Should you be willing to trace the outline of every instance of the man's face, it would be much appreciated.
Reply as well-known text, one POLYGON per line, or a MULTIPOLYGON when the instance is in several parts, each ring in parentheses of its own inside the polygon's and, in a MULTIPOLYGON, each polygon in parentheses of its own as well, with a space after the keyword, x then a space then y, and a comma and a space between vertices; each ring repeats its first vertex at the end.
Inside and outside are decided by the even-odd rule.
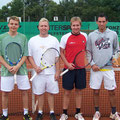
POLYGON ((79 21, 74 21, 73 23, 72 21, 71 27, 73 35, 74 34, 79 34, 80 32, 81 25, 79 21))
POLYGON ((98 27, 100 31, 104 31, 106 29, 106 25, 108 21, 107 21, 105 17, 98 17, 98 22, 97 20, 98 27))
POLYGON ((42 36, 48 35, 49 26, 48 22, 40 22, 39 25, 38 30, 39 28, 40 34, 40 35, 44 35, 42 36))
POLYGON ((19 27, 19 22, 15 20, 12 20, 12 18, 8 24, 9 30, 9 31, 13 32, 17 32, 17 31, 19 27))

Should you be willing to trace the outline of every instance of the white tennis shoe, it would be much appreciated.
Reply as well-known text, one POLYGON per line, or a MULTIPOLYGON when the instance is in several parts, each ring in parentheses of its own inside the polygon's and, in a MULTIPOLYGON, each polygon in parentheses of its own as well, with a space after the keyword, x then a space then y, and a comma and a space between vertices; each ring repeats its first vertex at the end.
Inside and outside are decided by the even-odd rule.
POLYGON ((82 117, 82 113, 77 113, 79 114, 75 114, 75 118, 78 120, 84 120, 83 115, 82 117))
POLYGON ((116 120, 120 120, 120 117, 117 111, 115 114, 110 113, 112 114, 110 114, 110 118, 116 120))
POLYGON ((67 120, 68 119, 68 115, 64 114, 62 114, 59 120, 67 120))
POLYGON ((93 117, 93 120, 99 120, 101 115, 100 116, 100 112, 98 111, 96 111, 93 117))

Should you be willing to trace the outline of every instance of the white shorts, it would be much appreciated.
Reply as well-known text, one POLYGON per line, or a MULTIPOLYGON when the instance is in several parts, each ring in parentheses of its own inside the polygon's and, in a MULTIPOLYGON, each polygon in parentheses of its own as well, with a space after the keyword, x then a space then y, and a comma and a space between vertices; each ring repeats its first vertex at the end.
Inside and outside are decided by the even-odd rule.
POLYGON ((38 75, 33 79, 32 84, 32 90, 34 94, 39 95, 40 95, 46 92, 50 93, 55 94, 59 93, 58 82, 59 81, 55 81, 54 76, 55 75, 51 75, 42 74, 38 75))
POLYGON ((91 69, 90 83, 90 88, 95 89, 100 89, 102 82, 103 80, 104 82, 104 88, 108 90, 114 90, 116 87, 115 74, 113 70, 105 71, 101 71, 95 72, 92 70, 91 69))
MULTIPOLYGON (((1 90, 7 92, 11 92, 14 88, 15 81, 14 80, 14 76, 8 76, 6 77, 1 77, 1 90)), ((18 89, 22 90, 26 90, 30 89, 30 85, 29 80, 27 75, 17 75, 16 80, 18 88, 18 89)))

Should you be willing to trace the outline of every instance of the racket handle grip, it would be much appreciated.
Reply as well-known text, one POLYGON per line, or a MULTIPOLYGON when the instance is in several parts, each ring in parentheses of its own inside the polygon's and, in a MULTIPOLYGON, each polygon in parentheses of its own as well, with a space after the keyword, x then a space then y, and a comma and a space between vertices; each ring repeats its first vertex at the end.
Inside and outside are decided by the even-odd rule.
POLYGON ((37 73, 36 73, 31 77, 30 81, 31 81, 36 77, 37 73))
POLYGON ((17 84, 17 76, 15 72, 14 77, 14 83, 17 84))
POLYGON ((60 76, 62 76, 70 70, 68 69, 67 69, 61 73, 60 76))

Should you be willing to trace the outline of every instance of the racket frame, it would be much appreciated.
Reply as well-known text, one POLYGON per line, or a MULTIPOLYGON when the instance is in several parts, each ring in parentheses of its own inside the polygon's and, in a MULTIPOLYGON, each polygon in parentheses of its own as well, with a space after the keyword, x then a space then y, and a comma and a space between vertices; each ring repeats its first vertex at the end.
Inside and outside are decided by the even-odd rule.
MULTIPOLYGON (((9 43, 8 43, 5 49, 5 57, 7 61, 8 61, 11 66, 17 65, 20 61, 23 56, 22 51, 21 45, 16 42, 11 42, 9 43), (13 43, 18 45, 20 49, 20 56, 17 62, 13 63, 12 60, 11 62, 7 55, 7 48, 10 44, 14 44, 13 43)), ((15 72, 14 77, 15 84, 17 84, 17 79, 16 81, 17 77, 17 74, 15 72)))
MULTIPOLYGON (((100 72, 103 68, 104 69, 105 66, 111 66, 113 62, 110 63, 110 60, 111 62, 114 57, 116 59, 118 59, 119 58, 118 56, 119 55, 120 57, 120 50, 117 50, 112 56, 107 63, 100 67, 100 72), (118 58, 117 58, 116 58, 116 54, 117 56, 118 58)), ((119 65, 116 65, 116 67, 120 67, 119 65)))
MULTIPOLYGON (((59 61, 60 54, 58 50, 55 48, 51 47, 49 48, 42 54, 41 59, 40 65, 44 66, 43 67, 43 68, 40 69, 43 70, 47 68, 51 68, 51 67, 55 66, 55 64, 59 61), (58 55, 56 58, 59 59, 57 60, 56 60, 54 64, 46 66, 44 64, 42 61, 45 53, 49 50, 52 49, 56 51, 57 51, 58 55), (57 57, 58 57, 59 58, 57 58, 57 57)), ((37 73, 36 73, 31 77, 30 81, 32 81, 37 75, 37 73)), ((52 56, 51 55, 51 57, 52 57, 52 56)))
MULTIPOLYGON (((83 68, 87 67, 87 66, 91 64, 89 63, 91 63, 93 58, 92 53, 88 50, 82 50, 80 51, 76 54, 73 62, 77 68, 81 68, 79 69, 83 68), (91 55, 91 58, 89 62, 88 61, 88 65, 87 63, 86 65, 82 67, 78 66, 75 62, 78 55, 82 52, 84 51, 88 51, 91 55)), ((60 76, 62 76, 70 70, 68 69, 67 69, 61 73, 60 76)))
POLYGON ((91 61, 92 63, 93 57, 92 53, 88 50, 82 50, 80 51, 76 54, 76 55, 74 59, 74 62, 73 62, 77 68, 81 68, 79 69, 83 68, 88 67, 86 66, 90 65, 91 61), (82 52, 85 52, 83 51, 87 52, 88 51, 91 57, 90 61, 84 66, 79 66, 78 63, 77 65, 75 61, 76 61, 78 55, 82 52))
POLYGON ((5 51, 5 55, 6 59, 9 63, 11 66, 16 65, 19 63, 23 55, 22 54, 22 50, 21 45, 16 42, 11 42, 6 46, 5 51), (7 47, 11 44, 13 43, 16 44, 19 46, 20 50, 20 54, 21 54, 17 62, 15 63, 14 63, 11 61, 10 60, 7 55, 7 47))

